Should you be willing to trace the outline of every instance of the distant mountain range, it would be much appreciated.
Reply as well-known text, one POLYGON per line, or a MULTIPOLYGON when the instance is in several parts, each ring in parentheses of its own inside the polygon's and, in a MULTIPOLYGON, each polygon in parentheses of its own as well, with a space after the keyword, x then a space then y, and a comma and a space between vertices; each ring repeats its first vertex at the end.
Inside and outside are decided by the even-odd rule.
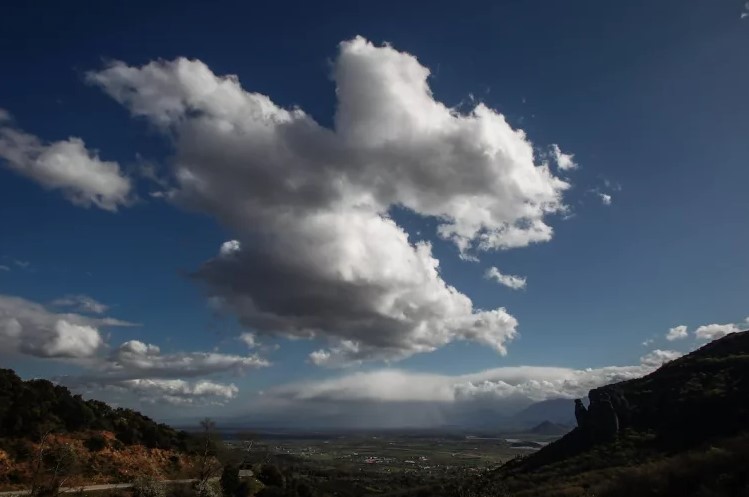
MULTIPOLYGON (((478 431, 488 433, 527 431, 544 422, 570 427, 574 425, 574 403, 572 399, 557 398, 531 404, 513 414, 484 403, 457 405, 417 402, 403 402, 398 404, 396 409, 391 405, 364 403, 358 406, 349 404, 345 413, 315 413, 300 411, 293 411, 278 414, 271 422, 265 417, 254 419, 248 415, 225 418, 214 418, 220 431, 230 433, 244 430, 292 433, 317 431, 326 432, 397 430, 460 432, 478 431), (397 418, 392 414, 395 409, 398 413, 397 418)), ((173 420, 170 425, 187 427, 194 426, 194 421, 173 420)))
POLYGON ((575 424, 574 411, 574 403, 573 399, 556 398, 542 401, 532 404, 511 417, 512 424, 517 424, 528 427, 541 423, 546 422, 562 425, 572 426, 575 424))
POLYGON ((560 436, 565 434, 572 430, 572 425, 567 425, 555 423, 549 421, 545 421, 528 430, 528 432, 536 435, 545 436, 560 436))

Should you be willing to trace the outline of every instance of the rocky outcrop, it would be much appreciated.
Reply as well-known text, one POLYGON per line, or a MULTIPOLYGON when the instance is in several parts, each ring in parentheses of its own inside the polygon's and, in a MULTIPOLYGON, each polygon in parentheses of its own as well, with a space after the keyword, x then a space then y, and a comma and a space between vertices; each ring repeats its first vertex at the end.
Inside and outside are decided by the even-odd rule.
POLYGON ((581 399, 575 399, 575 415, 578 427, 586 439, 593 444, 608 443, 616 439, 618 433, 625 428, 629 419, 629 404, 621 391, 611 388, 606 389, 594 389, 589 392, 590 406, 586 409, 581 399))

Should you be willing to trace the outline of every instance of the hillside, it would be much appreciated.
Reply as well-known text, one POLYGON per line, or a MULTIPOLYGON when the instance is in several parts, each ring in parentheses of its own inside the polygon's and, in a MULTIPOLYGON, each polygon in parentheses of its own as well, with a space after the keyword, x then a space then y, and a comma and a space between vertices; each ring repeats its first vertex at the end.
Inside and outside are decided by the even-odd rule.
POLYGON ((479 495, 544 496, 613 496, 636 495, 669 496, 749 496, 749 479, 745 470, 749 459, 749 331, 726 336, 664 366, 647 376, 591 390, 590 398, 623 396, 627 405, 620 415, 620 428, 613 441, 595 440, 589 430, 575 429, 557 441, 527 457, 514 460, 474 483, 475 490, 479 495))
POLYGON ((103 402, 82 399, 79 395, 71 394, 68 389, 45 380, 22 381, 12 370, 0 369, 0 486, 8 488, 28 486, 35 470, 35 461, 42 453, 47 463, 57 465, 63 458, 71 480, 89 483, 127 480, 144 473, 162 477, 189 473, 193 458, 189 455, 191 443, 196 443, 187 433, 178 431, 129 409, 113 408, 103 402))

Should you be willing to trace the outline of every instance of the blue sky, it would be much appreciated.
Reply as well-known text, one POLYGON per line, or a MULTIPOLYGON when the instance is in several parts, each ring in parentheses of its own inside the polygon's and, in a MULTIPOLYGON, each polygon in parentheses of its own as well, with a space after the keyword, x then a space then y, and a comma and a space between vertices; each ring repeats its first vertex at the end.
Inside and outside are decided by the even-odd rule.
POLYGON ((295 402, 333 403, 405 401, 423 373, 437 379, 433 402, 459 403, 467 386, 490 385, 483 401, 507 401, 496 389, 507 385, 524 391, 539 382, 552 385, 527 396, 528 401, 575 394, 609 376, 609 366, 626 368, 616 374, 641 374, 654 349, 667 359, 744 325, 747 316, 749 185, 748 9, 740 0, 663 2, 435 2, 427 8, 388 2, 291 3, 258 6, 242 3, 163 2, 110 5, 39 3, 8 6, 2 19, 0 107, 5 110, 0 143, 0 293, 6 299, 0 308, 0 361, 26 377, 51 377, 85 393, 170 418, 177 403, 197 416, 223 403, 227 413, 241 414, 261 403, 266 411, 295 402), (158 110, 183 94, 203 67, 212 78, 235 74, 241 90, 268 96, 280 121, 285 110, 302 109, 311 124, 265 149, 264 135, 217 99, 194 101, 171 114, 158 110), (487 169, 473 152, 494 142, 477 131, 502 116, 508 123, 505 140, 521 140, 534 154, 531 164, 516 148, 487 169), (542 240, 476 248, 482 233, 501 230, 506 219, 524 226, 537 220, 554 231, 542 240), (416 241, 431 242, 431 257, 439 261, 438 280, 420 288, 421 268, 402 286, 397 278, 415 267, 410 255, 416 241), (419 318, 397 319, 344 290, 349 268, 361 294, 398 300, 419 318), (350 241, 375 248, 371 267, 347 251, 352 263, 300 245, 323 244, 332 237, 345 249, 350 241), (404 97, 391 108, 380 90, 391 83, 396 100, 409 91, 394 85, 398 77, 418 79, 419 68, 428 68, 429 97, 404 97), (462 255, 456 237, 438 235, 438 225, 458 219, 455 230, 467 229, 487 204, 492 218, 466 238, 473 246, 462 255), (308 214, 321 206, 342 217, 309 232, 317 219, 284 218, 287 208, 308 214), (244 136, 225 143, 202 118, 219 114, 244 136), (524 288, 512 289, 485 275, 490 268, 526 279, 524 288), (494 321, 469 332, 468 316, 505 319, 491 312, 503 308, 518 324, 494 321), (508 177, 525 177, 519 196, 506 201, 508 177), (328 286, 333 295, 352 295, 349 303, 308 296, 328 286), (184 171, 205 175, 208 193, 185 180, 184 171), (239 254, 218 255, 224 241, 238 240, 239 254), (689 336, 667 341, 667 331, 684 324, 689 336), (554 159, 553 144, 574 161, 576 168, 554 159), (472 310, 447 310, 462 298, 470 299, 472 310), (358 218, 347 217, 368 199, 377 198, 358 218), (109 306, 96 314, 80 295, 109 306), (544 163, 563 188, 537 171, 544 163), (443 293, 441 282, 454 286, 460 297, 443 293), (340 228, 360 222, 366 235, 340 228), (535 205, 531 217, 517 215, 524 205, 535 205), (452 112, 430 114, 436 101, 452 112), (253 332, 254 348, 237 338, 253 332), (201 62, 177 67, 178 56, 201 62), (515 365, 535 367, 516 378, 515 365), (395 243, 400 232, 410 236, 404 247, 395 243), (586 367, 601 373, 579 379, 586 367), (287 184, 302 186, 287 198, 287 184), (382 390, 403 392, 394 401, 382 390), (475 117, 480 103, 489 117, 475 117), (352 191, 336 191, 339 179, 352 191), (331 195, 347 199, 332 207, 331 195), (264 177, 265 164, 279 166, 264 177))

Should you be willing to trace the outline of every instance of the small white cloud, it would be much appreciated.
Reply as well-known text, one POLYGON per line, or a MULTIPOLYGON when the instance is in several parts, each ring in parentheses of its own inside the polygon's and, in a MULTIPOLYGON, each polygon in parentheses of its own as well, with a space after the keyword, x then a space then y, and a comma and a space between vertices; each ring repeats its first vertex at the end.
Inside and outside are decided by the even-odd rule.
POLYGON ((109 308, 109 306, 105 305, 86 295, 69 295, 51 302, 53 305, 63 307, 70 307, 82 312, 97 314, 104 314, 109 308))
POLYGON ((10 267, 5 265, 0 265, 0 271, 10 271, 10 267))
POLYGON ((23 269, 27 269, 31 266, 30 262, 22 260, 13 260, 13 263, 17 266, 23 269))
POLYGON ((681 339, 688 337, 688 331, 687 326, 681 325, 669 329, 665 337, 669 341, 673 341, 681 339))
POLYGON ((8 122, 12 120, 12 116, 7 110, 0 108, 0 124, 8 122))
POLYGON ((526 279, 527 278, 513 275, 506 275, 501 273, 497 267, 490 267, 485 273, 485 278, 494 280, 500 284, 512 289, 522 289, 526 288, 526 279))
POLYGON ((567 154, 563 153, 558 145, 554 144, 551 147, 552 151, 552 155, 558 169, 562 171, 572 170, 577 169, 578 165, 574 161, 574 154, 567 154))
POLYGON ((61 141, 45 144, 37 137, 8 126, 1 126, 0 131, 0 157, 10 169, 37 182, 46 189, 62 191, 63 195, 73 204, 85 207, 93 205, 105 210, 114 211, 119 207, 130 203, 131 183, 129 178, 123 175, 118 164, 112 161, 102 161, 95 152, 87 149, 82 139, 73 137, 61 141))
POLYGON ((241 250, 241 243, 237 240, 230 240, 223 243, 220 248, 219 252, 220 256, 226 257, 236 253, 241 250))
POLYGON ((646 339, 646 340, 642 342, 642 346, 647 347, 653 344, 654 343, 654 339, 650 338, 651 339, 646 339))
POLYGON ((740 331, 737 325, 730 323, 732 324, 712 324, 701 326, 695 330, 695 336, 699 339, 711 341, 726 336, 726 335, 740 331))
POLYGON ((248 349, 252 349, 257 346, 257 342, 254 333, 246 332, 240 333, 239 340, 242 341, 246 345, 248 349))
POLYGON ((599 192, 597 194, 599 197, 603 205, 611 205, 612 201, 612 197, 611 195, 599 192))
POLYGON ((666 363, 681 357, 683 353, 677 351, 656 349, 643 356, 640 360, 642 365, 647 367, 656 368, 666 363))

